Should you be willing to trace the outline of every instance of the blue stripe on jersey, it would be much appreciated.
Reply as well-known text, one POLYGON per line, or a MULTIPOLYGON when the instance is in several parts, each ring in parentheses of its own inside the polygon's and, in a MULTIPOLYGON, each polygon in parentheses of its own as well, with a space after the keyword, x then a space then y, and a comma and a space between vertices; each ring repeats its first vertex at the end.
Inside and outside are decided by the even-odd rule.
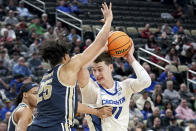
POLYGON ((115 110, 116 112, 117 107, 113 107, 112 114, 114 114, 115 110))
POLYGON ((101 123, 101 119, 97 116, 93 115, 90 115, 92 119, 92 121, 96 131, 102 131, 101 123))
POLYGON ((115 117, 117 120, 122 110, 122 106, 121 108, 120 106, 118 111, 114 117, 115 117))
POLYGON ((97 83, 97 85, 107 93, 107 94, 112 95, 116 95, 118 91, 117 90, 117 81, 115 81, 115 91, 116 92, 112 93, 104 89, 96 80, 93 75, 90 75, 90 78, 97 83))

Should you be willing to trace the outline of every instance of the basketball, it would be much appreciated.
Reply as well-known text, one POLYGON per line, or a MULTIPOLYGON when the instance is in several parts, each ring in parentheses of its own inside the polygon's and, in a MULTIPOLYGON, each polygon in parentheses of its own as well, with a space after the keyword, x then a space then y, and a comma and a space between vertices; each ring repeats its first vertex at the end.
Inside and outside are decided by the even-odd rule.
POLYGON ((120 31, 117 31, 113 32, 111 36, 108 39, 108 51, 111 56, 116 57, 123 57, 128 53, 132 46, 133 42, 131 38, 125 33, 120 31))

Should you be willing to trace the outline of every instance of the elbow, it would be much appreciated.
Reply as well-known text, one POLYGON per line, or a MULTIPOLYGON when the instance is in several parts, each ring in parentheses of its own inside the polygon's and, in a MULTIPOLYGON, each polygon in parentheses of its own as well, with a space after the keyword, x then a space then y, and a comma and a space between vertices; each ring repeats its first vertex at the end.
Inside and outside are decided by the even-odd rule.
POLYGON ((149 74, 146 78, 144 77, 146 79, 141 80, 141 84, 146 88, 150 86, 151 84, 151 77, 150 79, 149 74))

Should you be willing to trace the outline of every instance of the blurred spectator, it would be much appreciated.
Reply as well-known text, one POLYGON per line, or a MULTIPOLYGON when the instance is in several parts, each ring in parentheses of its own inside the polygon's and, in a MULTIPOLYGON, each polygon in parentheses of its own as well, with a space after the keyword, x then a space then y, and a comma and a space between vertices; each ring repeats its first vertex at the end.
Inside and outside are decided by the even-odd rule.
POLYGON ((56 27, 54 29, 55 34, 58 36, 61 34, 61 35, 66 36, 67 36, 69 31, 68 30, 67 28, 62 26, 62 22, 58 21, 57 20, 56 27))
POLYGON ((20 74, 26 76, 30 76, 31 74, 31 72, 27 65, 26 66, 25 61, 23 57, 21 57, 18 59, 18 63, 13 66, 13 74, 20 74))
POLYGON ((33 43, 30 45, 29 50, 29 56, 33 56, 32 55, 34 52, 37 53, 39 52, 40 40, 37 38, 35 38, 33 43))
POLYGON ((7 123, 5 124, 8 124, 10 116, 11 116, 11 112, 7 112, 5 115, 5 120, 3 121, 7 123))
POLYGON ((45 33, 45 29, 40 25, 40 19, 36 16, 34 16, 34 17, 31 24, 30 24, 28 28, 30 32, 34 32, 38 34, 39 35, 43 35, 41 34, 45 33))
POLYGON ((1 78, 9 75, 10 73, 9 69, 5 66, 3 65, 3 61, 4 60, 0 59, 0 76, 1 78))
POLYGON ((159 84, 158 83, 155 87, 155 88, 152 95, 153 100, 155 101, 156 97, 158 94, 162 94, 162 86, 159 84))
MULTIPOLYGON (((5 81, 3 79, 0 78, 0 91, 1 89, 6 89, 6 90, 9 89, 9 87, 7 83, 5 83, 5 81)), ((1 96, 1 97, 3 97, 1 96)), ((4 99, 2 98, 2 99, 4 99)))
POLYGON ((48 15, 44 13, 43 15, 42 13, 41 20, 41 26, 46 30, 50 29, 48 28, 51 27, 51 26, 48 21, 48 15))
POLYGON ((86 39, 85 42, 85 46, 84 44, 83 50, 84 50, 89 46, 91 46, 89 45, 93 42, 92 41, 91 39, 86 39))
POLYGON ((170 125, 170 121, 174 118, 173 113, 171 109, 167 109, 164 117, 162 117, 162 120, 163 124, 162 122, 163 127, 168 127, 166 126, 170 125))
POLYGON ((177 21, 175 26, 173 27, 172 31, 175 35, 177 33, 181 24, 181 22, 179 21, 177 21))
POLYGON ((164 104, 164 110, 161 111, 161 116, 165 116, 166 114, 166 110, 169 109, 172 111, 173 116, 176 116, 176 113, 174 109, 173 105, 170 101, 164 104))
POLYGON ((130 109, 129 112, 129 120, 133 120, 135 116, 136 117, 137 117, 141 120, 143 120, 143 116, 140 110, 138 109, 137 108, 133 99, 130 100, 129 109, 130 109))
POLYGON ((16 25, 18 22, 18 20, 15 16, 14 18, 14 14, 13 10, 10 10, 7 17, 5 19, 5 24, 6 24, 16 25))
POLYGON ((174 118, 170 119, 169 123, 170 123, 168 127, 167 126, 167 131, 183 131, 183 129, 179 126, 177 122, 176 117, 172 117, 174 118))
POLYGON ((184 19, 183 18, 185 17, 184 12, 181 6, 177 7, 176 11, 173 12, 173 17, 177 19, 180 18, 184 19))
POLYGON ((44 33, 44 39, 49 40, 56 40, 57 38, 56 32, 55 34, 54 32, 54 28, 53 27, 49 27, 48 30, 48 32, 44 33))
POLYGON ((0 4, 0 21, 3 21, 3 19, 6 15, 5 10, 2 4, 0 4))
POLYGON ((142 38, 148 39, 153 33, 149 30, 150 26, 150 24, 146 24, 144 29, 141 34, 142 38))
POLYGON ((158 26, 157 29, 154 34, 155 37, 158 38, 160 37, 162 33, 161 30, 161 26, 158 26))
POLYGON ((145 88, 146 91, 150 93, 152 93, 153 92, 155 87, 158 83, 158 81, 156 81, 156 77, 154 73, 150 73, 149 75, 151 78, 151 85, 147 88, 145 88))
POLYGON ((162 94, 157 94, 155 97, 154 103, 155 107, 159 107, 160 111, 164 109, 163 102, 163 98, 162 94))
POLYGON ((160 111, 158 107, 155 107, 153 111, 153 113, 149 118, 148 116, 147 123, 147 127, 150 128, 153 126, 153 122, 156 117, 160 117, 160 111))
POLYGON ((21 39, 19 37, 18 39, 17 37, 16 42, 13 48, 13 51, 18 52, 20 52, 21 55, 26 56, 26 55, 29 50, 26 45, 23 44, 21 39))
POLYGON ((0 42, 2 42, 2 44, 8 43, 9 42, 13 40, 12 38, 8 36, 8 30, 7 29, 2 32, 3 33, 1 39, 0 37, 0 42))
POLYGON ((176 80, 176 78, 173 74, 172 72, 168 72, 166 80, 162 83, 162 89, 165 90, 166 89, 166 85, 167 81, 172 81, 173 83, 173 89, 178 91, 180 88, 179 89, 179 84, 176 80))
POLYGON ((154 52, 157 47, 158 49, 157 41, 156 43, 154 35, 150 35, 149 38, 146 39, 148 39, 146 45, 145 43, 145 48, 146 50, 154 52))
POLYGON ((7 126, 9 126, 5 123, 7 122, 1 121, 0 121, 0 131, 7 131, 7 126))
POLYGON ((173 82, 171 81, 167 81, 166 83, 167 89, 165 89, 163 94, 164 98, 163 96, 164 100, 164 102, 166 102, 171 101, 172 103, 173 105, 174 103, 175 108, 178 104, 180 99, 180 97, 179 93, 175 90, 173 88, 173 82))
POLYGON ((170 65, 166 65, 165 68, 164 72, 161 73, 158 79, 160 82, 164 82, 167 78, 168 72, 170 71, 169 66, 170 65))
POLYGON ((196 125, 194 123, 190 123, 185 129, 184 131, 195 131, 196 129, 196 125))
POLYGON ((179 35, 185 35, 184 31, 184 27, 183 26, 179 26, 179 29, 177 33, 179 35))
POLYGON ((145 121, 146 120, 147 120, 149 116, 153 115, 152 114, 152 112, 151 103, 149 101, 145 101, 143 109, 141 111, 143 115, 145 121))
POLYGON ((190 92, 185 83, 182 83, 180 86, 180 88, 179 93, 182 99, 186 99, 188 103, 189 106, 192 107, 193 107, 193 102, 194 104, 195 99, 194 95, 190 92))
POLYGON ((7 23, 6 28, 2 28, 1 31, 1 35, 3 36, 5 31, 8 31, 8 37, 12 39, 10 40, 16 39, 16 35, 14 30, 13 29, 12 25, 8 24, 7 23))
POLYGON ((174 47, 172 47, 169 52, 165 57, 165 59, 169 60, 169 62, 170 60, 172 64, 178 66, 176 65, 180 65, 180 60, 176 50, 174 47))
MULTIPOLYGON (((164 61, 163 61, 160 59, 154 56, 151 56, 150 59, 151 61, 159 65, 164 65, 164 61)), ((155 48, 155 52, 154 52, 156 55, 161 57, 164 58, 164 57, 161 53, 161 51, 162 49, 158 47, 159 48, 155 48)))
POLYGON ((186 120, 196 120, 196 115, 194 111, 187 106, 187 102, 186 99, 181 99, 181 101, 180 105, 176 108, 177 116, 179 119, 186 120))
POLYGON ((6 10, 7 12, 11 10, 14 12, 18 11, 17 10, 16 6, 14 5, 16 4, 15 1, 16 0, 9 0, 9 3, 7 7, 6 6, 6 10))
POLYGON ((33 73, 34 72, 35 72, 41 69, 43 69, 42 62, 40 58, 36 52, 32 54, 32 58, 29 58, 28 62, 29 66, 29 67, 33 73))
POLYGON ((9 62, 11 66, 11 70, 13 67, 17 62, 19 57, 19 53, 17 52, 13 52, 12 57, 9 62))
POLYGON ((78 7, 77 2, 71 2, 73 3, 69 3, 69 8, 70 6, 71 13, 73 13, 77 15, 81 14, 80 13, 80 11, 78 7))
POLYGON ((10 68, 9 57, 5 49, 4 49, 0 51, 0 59, 3 60, 3 66, 8 68, 9 70, 10 68))
MULTIPOLYGON (((15 92, 18 94, 20 90, 20 88, 23 84, 24 78, 24 76, 20 74, 16 74, 12 80, 10 82, 9 87, 11 88, 15 88, 15 92)), ((8 93, 9 93, 9 92, 8 91, 8 93)))
MULTIPOLYGON (((196 62, 192 62, 190 66, 190 70, 194 71, 195 73, 196 71, 196 62)), ((193 75, 193 74, 189 72, 189 78, 192 79, 194 79, 192 78, 196 75, 193 75)))
POLYGON ((166 24, 163 24, 161 28, 161 32, 164 33, 164 32, 168 35, 172 33, 172 28, 167 24, 169 23, 164 23, 166 24))
POLYGON ((67 3, 66 4, 64 0, 60 0, 59 2, 59 6, 55 9, 60 10, 67 13, 71 13, 71 10, 67 3))
POLYGON ((147 72, 149 75, 151 72, 151 68, 149 64, 145 62, 142 64, 143 67, 147 72))
POLYGON ((29 12, 29 10, 28 9, 24 7, 24 1, 22 0, 19 2, 19 7, 17 7, 17 10, 19 14, 19 17, 27 17, 28 18, 32 16, 29 12))
POLYGON ((69 41, 71 42, 72 41, 74 36, 76 36, 78 38, 75 40, 80 39, 81 41, 81 37, 77 34, 76 33, 76 29, 72 28, 71 31, 71 33, 67 36, 69 41))
POLYGON ((149 101, 151 104, 152 111, 154 109, 154 105, 153 102, 152 102, 150 97, 149 96, 148 92, 144 90, 141 97, 139 97, 139 98, 136 102, 137 107, 140 111, 141 110, 144 108, 144 103, 147 101, 149 101))
POLYGON ((164 131, 164 130, 161 126, 162 122, 161 124, 161 120, 160 117, 155 117, 153 121, 153 126, 148 129, 150 129, 154 131, 164 131))
POLYGON ((1 119, 4 120, 5 120, 5 116, 7 112, 12 112, 15 108, 15 106, 13 106, 11 101, 8 99, 5 101, 5 106, 1 111, 1 119))
POLYGON ((75 46, 73 51, 72 56, 76 55, 80 53, 81 53, 80 48, 79 46, 75 46))
POLYGON ((159 48, 161 49, 159 55, 160 53, 165 55, 166 53, 171 47, 172 42, 170 41, 168 36, 167 36, 166 32, 163 32, 161 35, 161 37, 159 43, 160 47, 159 48))

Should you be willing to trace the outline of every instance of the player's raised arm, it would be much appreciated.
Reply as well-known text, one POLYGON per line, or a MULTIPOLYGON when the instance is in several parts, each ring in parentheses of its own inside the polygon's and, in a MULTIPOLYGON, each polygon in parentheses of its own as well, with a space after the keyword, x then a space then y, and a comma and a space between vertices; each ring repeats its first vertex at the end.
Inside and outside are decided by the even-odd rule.
POLYGON ((98 52, 103 48, 107 41, 109 34, 111 26, 111 23, 113 19, 112 9, 112 5, 110 2, 109 8, 105 2, 103 5, 102 3, 102 7, 101 10, 103 14, 104 18, 104 24, 102 28, 98 34, 94 41, 80 56, 79 62, 78 62, 80 67, 86 64, 91 61, 98 52))
POLYGON ((129 85, 128 88, 131 88, 132 91, 136 93, 136 92, 140 92, 141 91, 149 86, 150 86, 151 82, 151 79, 149 75, 146 71, 136 60, 133 54, 134 52, 134 44, 132 44, 132 46, 129 52, 125 57, 125 58, 133 68, 136 74, 137 78, 135 79, 127 79, 123 82, 125 82, 129 85))

